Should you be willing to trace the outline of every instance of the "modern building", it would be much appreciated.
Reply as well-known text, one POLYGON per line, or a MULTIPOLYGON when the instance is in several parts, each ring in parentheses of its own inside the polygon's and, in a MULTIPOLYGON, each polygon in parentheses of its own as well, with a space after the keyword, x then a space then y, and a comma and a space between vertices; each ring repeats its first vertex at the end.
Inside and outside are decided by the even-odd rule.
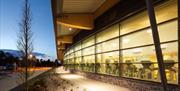
POLYGON ((180 55, 178 51, 180 49, 179 44, 179 35, 180 31, 178 13, 178 0, 52 0, 52 7, 53 13, 57 53, 59 59, 62 60, 66 68, 70 69, 74 72, 88 77, 89 78, 129 88, 133 91, 180 91, 177 86, 180 86, 180 65, 179 60, 180 55))

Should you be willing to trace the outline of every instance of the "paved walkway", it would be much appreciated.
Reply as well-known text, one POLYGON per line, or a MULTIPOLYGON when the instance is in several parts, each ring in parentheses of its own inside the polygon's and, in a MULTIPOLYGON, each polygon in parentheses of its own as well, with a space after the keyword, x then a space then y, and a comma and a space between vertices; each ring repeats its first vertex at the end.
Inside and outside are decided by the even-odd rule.
POLYGON ((127 88, 126 88, 110 84, 101 82, 99 81, 94 80, 90 79, 87 78, 80 75, 74 74, 72 74, 68 71, 64 71, 62 67, 58 67, 60 68, 56 68, 56 73, 57 73, 61 74, 61 78, 71 81, 79 85, 80 86, 81 86, 88 89, 88 90, 93 91, 131 91, 127 88))

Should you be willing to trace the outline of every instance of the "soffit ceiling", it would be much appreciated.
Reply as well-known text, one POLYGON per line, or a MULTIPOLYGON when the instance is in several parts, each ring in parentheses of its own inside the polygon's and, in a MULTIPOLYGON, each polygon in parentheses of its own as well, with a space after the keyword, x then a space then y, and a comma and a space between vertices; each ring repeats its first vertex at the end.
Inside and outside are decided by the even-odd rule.
POLYGON ((106 0, 63 0, 63 13, 92 13, 103 4, 106 0))
POLYGON ((65 26, 59 25, 57 25, 57 36, 61 36, 70 35, 74 35, 80 31, 81 30, 75 29, 69 30, 69 28, 65 26))
MULTIPOLYGON (((56 0, 57 4, 56 2, 57 6, 56 4, 57 7, 56 12, 57 15, 60 15, 64 13, 92 13, 96 11, 94 10, 96 10, 107 0, 56 0)), ((71 31, 69 31, 69 27, 68 27, 61 25, 57 25, 57 36, 69 35, 73 35, 77 34, 80 30, 76 29, 74 29, 71 31)))

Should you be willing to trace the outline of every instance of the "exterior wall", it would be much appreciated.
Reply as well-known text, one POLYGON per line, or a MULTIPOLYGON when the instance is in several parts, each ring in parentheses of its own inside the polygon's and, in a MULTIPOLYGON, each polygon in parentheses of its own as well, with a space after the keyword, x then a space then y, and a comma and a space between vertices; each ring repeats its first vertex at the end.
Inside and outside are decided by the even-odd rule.
MULTIPOLYGON (((113 76, 99 74, 84 72, 76 70, 71 69, 71 72, 74 73, 87 77, 87 78, 99 81, 102 81, 103 82, 112 84, 124 87, 131 89, 131 91, 162 91, 161 89, 161 85, 160 83, 152 82, 145 81, 135 80, 133 79, 121 78, 113 76)), ((169 91, 179 91, 178 88, 178 86, 176 85, 169 85, 168 90, 169 91)))
MULTIPOLYGON (((72 72, 85 76, 92 79, 121 86, 130 88, 133 91, 161 91, 161 85, 160 78, 156 56, 156 52, 154 49, 154 42, 151 40, 153 39, 150 25, 148 17, 147 12, 143 11, 144 3, 142 2, 137 5, 141 6, 133 6, 133 0, 131 2, 132 6, 129 6, 130 10, 128 10, 124 13, 123 11, 121 12, 118 11, 120 6, 121 5, 121 9, 127 7, 122 4, 119 4, 115 6, 109 10, 103 15, 97 18, 95 22, 95 30, 91 31, 85 33, 84 30, 75 36, 75 42, 79 42, 70 47, 69 47, 67 52, 65 54, 65 60, 68 60, 66 68, 75 69, 77 70, 72 70, 72 72), (143 65, 142 61, 151 61, 150 64, 153 64, 153 68, 151 70, 151 77, 149 74, 143 73, 143 65), (127 71, 129 63, 132 63, 134 68, 136 65, 136 70, 132 72, 127 71), (112 70, 105 70, 109 68, 108 67, 105 62, 109 60, 108 65, 110 64, 112 69, 117 68, 113 66, 117 64, 119 65, 116 71, 112 70), (130 14, 134 9, 138 9, 131 18, 130 16, 127 17, 122 16, 125 14, 130 14), (139 48, 143 50, 133 50, 139 48), (129 42, 126 39, 133 40, 129 42), (151 55, 147 54, 148 51, 151 55), (140 9, 141 13, 138 13, 140 9), (139 74, 134 74, 135 72, 139 74), (146 77, 143 75, 147 75, 146 77), (153 71, 156 70, 156 72, 153 71)), ((158 8, 155 8, 156 15, 160 37, 160 44, 163 49, 162 53, 165 61, 173 61, 174 67, 176 71, 172 70, 173 69, 169 70, 168 62, 164 62, 166 66, 166 70, 167 79, 174 79, 172 80, 168 80, 168 85, 169 91, 177 91, 178 75, 178 64, 179 60, 177 56, 178 56, 178 45, 177 43, 179 39, 177 36, 177 15, 176 0, 171 0, 170 4, 165 3, 158 5, 158 8), (176 77, 172 77, 171 73, 177 76, 176 77), (169 85, 173 83, 177 85, 169 85), (173 58, 169 60, 170 56, 173 58)), ((129 0, 123 2, 125 3, 130 2, 129 0)))
MULTIPOLYGON (((102 30, 102 28, 107 27, 113 24, 114 23, 121 21, 128 18, 129 17, 135 14, 140 12, 146 8, 145 0, 138 0, 138 3, 137 0, 123 0, 121 1, 117 4, 101 15, 95 19, 94 24, 94 29, 91 31, 83 31, 83 30, 79 32, 76 36, 74 36, 73 40, 73 44, 77 43, 78 42, 84 38, 96 32, 98 32, 102 30)), ((159 4, 161 2, 168 1, 166 0, 153 0, 154 4, 159 4)))

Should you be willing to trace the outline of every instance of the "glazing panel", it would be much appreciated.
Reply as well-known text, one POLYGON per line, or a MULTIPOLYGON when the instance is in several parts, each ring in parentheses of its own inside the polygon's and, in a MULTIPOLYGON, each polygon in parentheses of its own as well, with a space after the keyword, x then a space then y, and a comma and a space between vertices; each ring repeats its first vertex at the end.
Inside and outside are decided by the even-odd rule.
POLYGON ((160 81, 160 77, 158 73, 158 68, 156 56, 154 48, 154 46, 146 46, 148 47, 134 48, 136 49, 123 50, 122 53, 123 57, 122 64, 123 64, 121 70, 122 68, 122 76, 127 77, 146 80, 160 81))
POLYGON ((82 70, 90 72, 95 72, 95 55, 91 55, 89 56, 85 56, 83 57, 84 63, 84 69, 82 70))
MULTIPOLYGON (((120 23, 121 26, 120 31, 121 29, 120 34, 121 35, 123 35, 137 30, 147 27, 151 26, 150 25, 149 18, 147 13, 147 9, 146 11, 139 13, 125 20, 120 23)), ((177 0, 170 0, 160 5, 156 6, 155 7, 155 11, 157 22, 158 23, 159 23, 175 18, 177 18, 177 0)))
POLYGON ((80 51, 76 51, 75 53, 75 57, 80 57, 81 55, 81 49, 80 51))
POLYGON ((178 28, 177 24, 178 26, 177 20, 175 20, 173 21, 167 22, 158 26, 159 35, 160 37, 160 42, 164 42, 173 40, 177 40, 178 39, 178 35, 177 30, 178 32, 178 28))
POLYGON ((108 28, 101 32, 97 34, 96 38, 97 38, 96 42, 98 43, 112 38, 119 36, 119 25, 117 24, 115 25, 114 25, 109 28, 108 28))
POLYGON ((105 42, 98 44, 96 50, 97 53, 109 51, 116 50, 120 49, 119 48, 119 38, 118 38, 116 39, 115 39, 105 42))
POLYGON ((90 47, 83 49, 83 55, 88 55, 96 53, 95 52, 95 46, 91 46, 93 47, 90 47))
POLYGON ((76 50, 74 51, 76 51, 81 49, 81 43, 80 43, 76 45, 74 49, 76 50))
POLYGON ((74 64, 75 62, 75 69, 77 69, 81 70, 81 68, 82 58, 80 57, 76 57, 75 60, 74 64))
POLYGON ((178 11, 177 6, 177 0, 170 0, 166 2, 165 2, 162 4, 155 7, 155 11, 157 22, 158 23, 159 23, 175 18, 177 18, 177 14, 178 16, 177 11, 178 11))
POLYGON ((120 23, 121 27, 120 25, 120 35, 123 35, 137 30, 150 26, 148 15, 146 11, 139 13, 125 20, 120 23))
POLYGON ((119 51, 114 52, 106 53, 101 54, 102 58, 100 65, 100 67, 99 72, 102 73, 112 75, 119 75, 119 63, 118 65, 119 61, 119 51))
POLYGON ((153 41, 151 29, 148 29, 141 31, 128 35, 121 37, 121 42, 122 40, 121 45, 122 43, 121 48, 121 49, 133 47, 145 45, 149 44, 153 44, 153 41))
POLYGON ((177 84, 178 82, 178 44, 177 42, 173 42, 171 43, 161 44, 162 51, 163 53, 163 57, 165 65, 166 76, 167 78, 168 83, 177 84))
POLYGON ((94 36, 91 37, 83 41, 82 46, 82 48, 95 44, 95 40, 94 36))

